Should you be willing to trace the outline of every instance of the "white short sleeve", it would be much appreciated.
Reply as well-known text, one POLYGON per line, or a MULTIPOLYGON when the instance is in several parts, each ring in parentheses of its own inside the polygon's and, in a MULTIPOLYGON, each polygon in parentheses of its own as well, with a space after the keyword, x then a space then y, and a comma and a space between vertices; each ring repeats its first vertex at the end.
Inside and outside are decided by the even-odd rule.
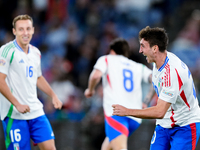
POLYGON ((107 63, 106 65, 107 61, 106 63, 107 59, 107 56, 101 56, 97 61, 95 65, 94 64, 94 68, 100 70, 104 75, 106 73, 107 67, 107 63))
POLYGON ((6 74, 6 75, 8 74, 10 63, 13 56, 14 58, 14 51, 10 48, 12 48, 12 45, 6 45, 0 48, 0 72, 6 74))

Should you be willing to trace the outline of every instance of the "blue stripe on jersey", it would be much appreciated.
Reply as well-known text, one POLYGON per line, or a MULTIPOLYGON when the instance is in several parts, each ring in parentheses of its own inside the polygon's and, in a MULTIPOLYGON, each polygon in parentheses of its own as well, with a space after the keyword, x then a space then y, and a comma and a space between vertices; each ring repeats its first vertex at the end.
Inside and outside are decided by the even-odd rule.
POLYGON ((195 98, 196 100, 196 93, 194 85, 194 82, 193 85, 193 95, 195 98))
MULTIPOLYGON (((16 41, 16 38, 13 43, 14 43, 14 44, 17 48, 19 50, 23 52, 24 52, 22 48, 20 47, 16 41)), ((30 49, 28 49, 28 54, 30 51, 30 49)))
MULTIPOLYGON (((195 98, 196 100, 196 93, 194 83, 193 83, 192 87, 193 85, 193 95, 195 98)), ((191 74, 190 70, 188 68, 188 78, 190 78, 191 74)))
POLYGON ((159 97, 159 94, 157 86, 153 83, 155 82, 152 82, 153 86, 154 89, 158 97, 159 97))
POLYGON ((191 73, 189 69, 188 70, 188 78, 190 78, 191 73))
POLYGON ((169 60, 168 56, 167 56, 163 65, 160 67, 158 71, 161 72, 164 68, 166 64, 167 64, 169 60))

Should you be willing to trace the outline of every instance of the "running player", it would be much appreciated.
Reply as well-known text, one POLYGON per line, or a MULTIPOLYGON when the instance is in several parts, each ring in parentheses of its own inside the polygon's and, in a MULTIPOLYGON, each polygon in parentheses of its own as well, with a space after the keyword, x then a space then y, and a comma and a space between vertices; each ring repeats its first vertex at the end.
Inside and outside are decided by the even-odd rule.
POLYGON ((168 42, 168 37, 166 31, 162 28, 151 28, 148 26, 141 30, 139 34, 140 44, 140 48, 139 52, 146 56, 148 64, 154 62, 152 78, 154 88, 158 96, 157 106, 155 106, 140 110, 133 109, 129 109, 119 105, 113 105, 113 115, 122 116, 133 116, 139 118, 152 118, 157 119, 156 124, 154 135, 151 142, 151 150, 194 150, 197 144, 200 134, 200 111, 197 98, 193 81, 192 76, 186 64, 183 62, 176 56, 172 53, 166 50, 168 42))
POLYGON ((34 32, 33 21, 31 17, 27 15, 20 15, 15 17, 13 21, 13 34, 15 35, 15 39, 4 45, 0 49, 0 93, 1 107, 0 109, 1 113, 1 117, 3 124, 6 148, 8 150, 20 149, 25 150, 31 150, 30 142, 30 138, 37 144, 41 150, 55 150, 54 138, 55 138, 50 124, 44 113, 42 104, 37 97, 37 87, 52 98, 52 103, 56 109, 61 109, 62 105, 61 101, 57 97, 45 79, 42 75, 41 68, 41 54, 39 50, 34 46, 30 45, 30 41, 34 32))
MULTIPOLYGON (((110 55, 101 56, 97 61, 91 74, 89 78, 88 87, 85 91, 85 96, 88 98, 94 95, 96 85, 97 85, 102 77, 103 81, 103 104, 105 119, 105 127, 106 137, 102 145, 102 150, 111 150, 109 149, 118 150, 127 150, 127 142, 128 138, 139 126, 141 122, 141 119, 132 117, 126 117, 112 116, 112 104, 120 104, 129 108, 142 109, 142 81, 147 83, 151 83, 151 75, 152 71, 148 68, 142 64, 133 61, 127 58, 129 51, 129 46, 126 40, 118 38, 113 40, 110 44, 110 55)), ((153 95, 153 90, 148 94, 150 99, 153 95)))

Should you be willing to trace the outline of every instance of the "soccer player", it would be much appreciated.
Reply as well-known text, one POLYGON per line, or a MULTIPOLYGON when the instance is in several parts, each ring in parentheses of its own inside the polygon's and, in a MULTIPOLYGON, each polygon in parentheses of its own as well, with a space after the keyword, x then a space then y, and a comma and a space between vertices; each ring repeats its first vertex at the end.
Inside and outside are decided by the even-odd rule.
POLYGON ((196 94, 192 76, 186 64, 183 62, 176 56, 172 53, 167 51, 168 37, 165 29, 156 27, 157 28, 151 28, 148 26, 141 30, 139 34, 140 46, 139 52, 143 54, 146 58, 148 63, 154 63, 153 69, 152 80, 153 86, 158 96, 157 104, 158 105, 143 109, 130 109, 123 106, 117 104, 113 105, 113 115, 122 116, 131 116, 139 118, 149 119, 153 118, 156 119, 156 126, 154 134, 152 138, 151 145, 151 150, 194 150, 197 144, 200 134, 200 111, 196 94))
MULTIPOLYGON (((105 119, 105 129, 106 137, 102 145, 101 150, 127 150, 127 145, 128 137, 138 128, 141 123, 141 119, 133 117, 126 117, 112 116, 112 104, 120 104, 129 108, 142 109, 142 81, 147 83, 151 83, 151 77, 152 71, 144 65, 133 61, 127 58, 129 51, 129 46, 126 40, 120 38, 116 38, 111 42, 109 47, 110 51, 109 55, 101 56, 97 61, 92 72, 91 72, 88 83, 88 87, 85 91, 85 95, 87 98, 91 97, 95 93, 95 89, 96 85, 100 82, 101 78, 103 79, 103 104, 105 119)), ((153 95, 154 91, 152 86, 152 92, 150 89, 148 94, 149 100, 153 95)))
POLYGON ((34 46, 30 45, 30 41, 34 32, 33 21, 31 17, 27 15, 20 15, 15 17, 13 21, 13 34, 15 35, 15 39, 4 45, 0 49, 0 97, 1 107, 0 109, 4 132, 6 148, 8 150, 20 149, 25 150, 31 150, 30 141, 30 137, 35 144, 36 142, 41 150, 55 150, 54 135, 50 124, 47 118, 44 113, 42 104, 37 97, 37 87, 45 93, 52 98, 52 103, 56 109, 61 109, 62 103, 57 97, 45 79, 42 75, 41 68, 41 54, 39 50, 34 46))

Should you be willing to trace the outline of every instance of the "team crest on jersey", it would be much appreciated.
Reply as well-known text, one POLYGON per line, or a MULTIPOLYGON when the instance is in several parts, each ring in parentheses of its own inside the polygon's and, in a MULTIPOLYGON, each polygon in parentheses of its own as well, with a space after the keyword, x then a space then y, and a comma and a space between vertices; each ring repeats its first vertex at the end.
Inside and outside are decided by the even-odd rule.
POLYGON ((162 86, 162 78, 159 78, 158 83, 158 87, 161 88, 162 86))
POLYGON ((162 82, 162 78, 159 78, 159 81, 157 82, 161 83, 162 82))
POLYGON ((6 61, 2 59, 0 61, 0 66, 4 66, 6 63, 6 61))
POLYGON ((19 145, 18 143, 14 143, 14 150, 20 150, 19 145))
POLYGON ((164 90, 165 91, 161 92, 171 97, 173 96, 173 93, 168 92, 164 90))

